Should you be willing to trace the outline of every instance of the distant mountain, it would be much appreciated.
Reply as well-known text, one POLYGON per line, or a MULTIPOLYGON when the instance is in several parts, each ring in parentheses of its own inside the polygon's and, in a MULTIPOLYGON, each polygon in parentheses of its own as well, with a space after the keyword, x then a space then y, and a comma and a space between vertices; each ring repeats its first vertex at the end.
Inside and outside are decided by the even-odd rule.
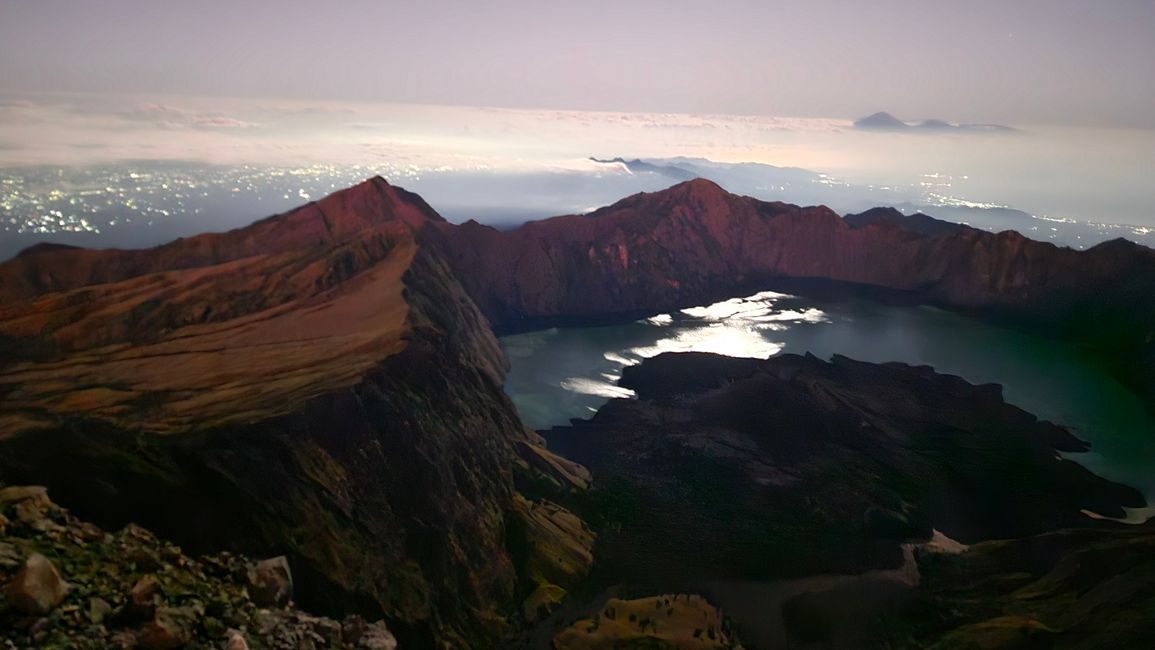
POLYGON ((906 215, 894 208, 880 208, 872 209, 862 213, 848 215, 843 219, 854 228, 861 228, 873 224, 885 223, 892 224, 907 230, 931 237, 935 237, 944 234, 953 234, 965 232, 971 228, 961 224, 940 220, 921 213, 906 215))
POLYGON ((938 119, 926 119, 914 122, 908 122, 901 120, 886 112, 878 112, 854 121, 854 128, 861 130, 888 131, 953 131, 976 132, 1018 132, 1016 128, 995 124, 981 124, 953 123, 938 119))
POLYGON ((904 130, 911 127, 906 123, 899 120, 892 115, 886 112, 878 112, 855 121, 854 126, 860 129, 895 130, 904 130))
POLYGON ((590 161, 605 164, 623 164, 631 173, 655 173, 679 181, 690 180, 699 176, 695 171, 684 169, 675 165, 651 163, 640 159, 626 160, 621 157, 609 159, 599 159, 591 156, 590 161))

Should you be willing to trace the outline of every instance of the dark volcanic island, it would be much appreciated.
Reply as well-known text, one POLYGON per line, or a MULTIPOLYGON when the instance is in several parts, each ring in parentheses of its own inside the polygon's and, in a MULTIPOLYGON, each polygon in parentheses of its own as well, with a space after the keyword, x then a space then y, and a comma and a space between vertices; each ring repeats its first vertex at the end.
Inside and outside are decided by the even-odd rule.
POLYGON ((591 419, 538 435, 527 428, 502 390, 506 366, 494 334, 579 323, 618 322, 762 289, 853 293, 884 300, 929 304, 1079 343, 1149 401, 1155 396, 1155 251, 1119 239, 1082 252, 883 209, 843 218, 828 209, 757 201, 697 179, 592 212, 530 223, 511 231, 445 221, 419 197, 377 179, 227 234, 206 234, 138 252, 37 246, 0 265, 0 483, 17 486, 0 492, 0 638, 13 647, 380 647, 433 647, 680 648, 743 647, 1140 647, 1155 634, 1155 530, 1114 522, 1146 503, 1140 493, 1096 476, 1074 461, 1088 446, 1069 432, 1004 402, 999 386, 975 386, 927 368, 786 355, 762 361, 699 354, 663 355, 628 370, 622 380, 639 398, 611 401, 591 419))

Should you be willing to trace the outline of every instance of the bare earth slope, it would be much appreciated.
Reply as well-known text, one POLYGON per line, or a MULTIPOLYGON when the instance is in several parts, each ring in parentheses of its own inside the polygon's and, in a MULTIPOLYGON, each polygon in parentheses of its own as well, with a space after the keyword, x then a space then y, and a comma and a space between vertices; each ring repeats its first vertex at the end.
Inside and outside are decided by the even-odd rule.
MULTIPOLYGON (((117 526, 131 520, 154 528, 195 549, 240 548, 260 552, 290 552, 305 603, 326 610, 384 610, 402 638, 497 638, 497 610, 512 597, 517 575, 504 548, 505 516, 514 507, 512 470, 536 443, 500 389, 505 365, 488 325, 437 254, 421 246, 415 230, 440 218, 419 199, 377 178, 297 210, 230 233, 200 236, 145 251, 33 250, 0 267, 0 331, 9 342, 0 376, 0 473, 5 480, 46 482, 62 502, 100 523, 117 526)), ((560 462, 539 449, 527 455, 547 469, 560 462)))

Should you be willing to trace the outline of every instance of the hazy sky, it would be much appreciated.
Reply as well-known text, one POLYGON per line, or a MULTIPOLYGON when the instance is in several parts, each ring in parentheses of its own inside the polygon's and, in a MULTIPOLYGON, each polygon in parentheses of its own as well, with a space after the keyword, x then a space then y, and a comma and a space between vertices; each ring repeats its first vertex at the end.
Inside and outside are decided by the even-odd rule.
POLYGON ((1007 0, 989 1, 877 0, 870 2, 712 0, 707 2, 629 0, 565 2, 546 0, 460 0, 295 2, 287 0, 0 0, 0 92, 42 91, 174 94, 324 100, 363 100, 547 108, 851 117, 885 109, 904 118, 938 117, 958 121, 1155 126, 1155 0, 1007 0))

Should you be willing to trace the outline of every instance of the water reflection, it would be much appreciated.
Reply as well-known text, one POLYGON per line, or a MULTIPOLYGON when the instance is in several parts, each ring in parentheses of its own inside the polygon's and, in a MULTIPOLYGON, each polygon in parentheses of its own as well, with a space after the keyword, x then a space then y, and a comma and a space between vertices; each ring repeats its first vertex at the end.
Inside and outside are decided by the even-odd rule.
POLYGON ((736 298, 701 307, 688 308, 675 313, 660 314, 626 326, 598 328, 555 329, 503 338, 503 345, 514 367, 506 388, 531 426, 544 427, 567 422, 569 418, 587 416, 607 399, 633 396, 633 391, 618 386, 622 368, 666 352, 708 352, 730 356, 766 358, 781 352, 785 343, 778 335, 792 325, 827 322, 825 312, 813 307, 802 308, 797 305, 798 299, 788 295, 767 291, 743 298, 736 298), (610 336, 603 343, 611 349, 598 353, 586 352, 581 343, 588 335, 599 341, 598 333, 610 336), (545 374, 525 372, 545 360, 549 367, 545 374))

